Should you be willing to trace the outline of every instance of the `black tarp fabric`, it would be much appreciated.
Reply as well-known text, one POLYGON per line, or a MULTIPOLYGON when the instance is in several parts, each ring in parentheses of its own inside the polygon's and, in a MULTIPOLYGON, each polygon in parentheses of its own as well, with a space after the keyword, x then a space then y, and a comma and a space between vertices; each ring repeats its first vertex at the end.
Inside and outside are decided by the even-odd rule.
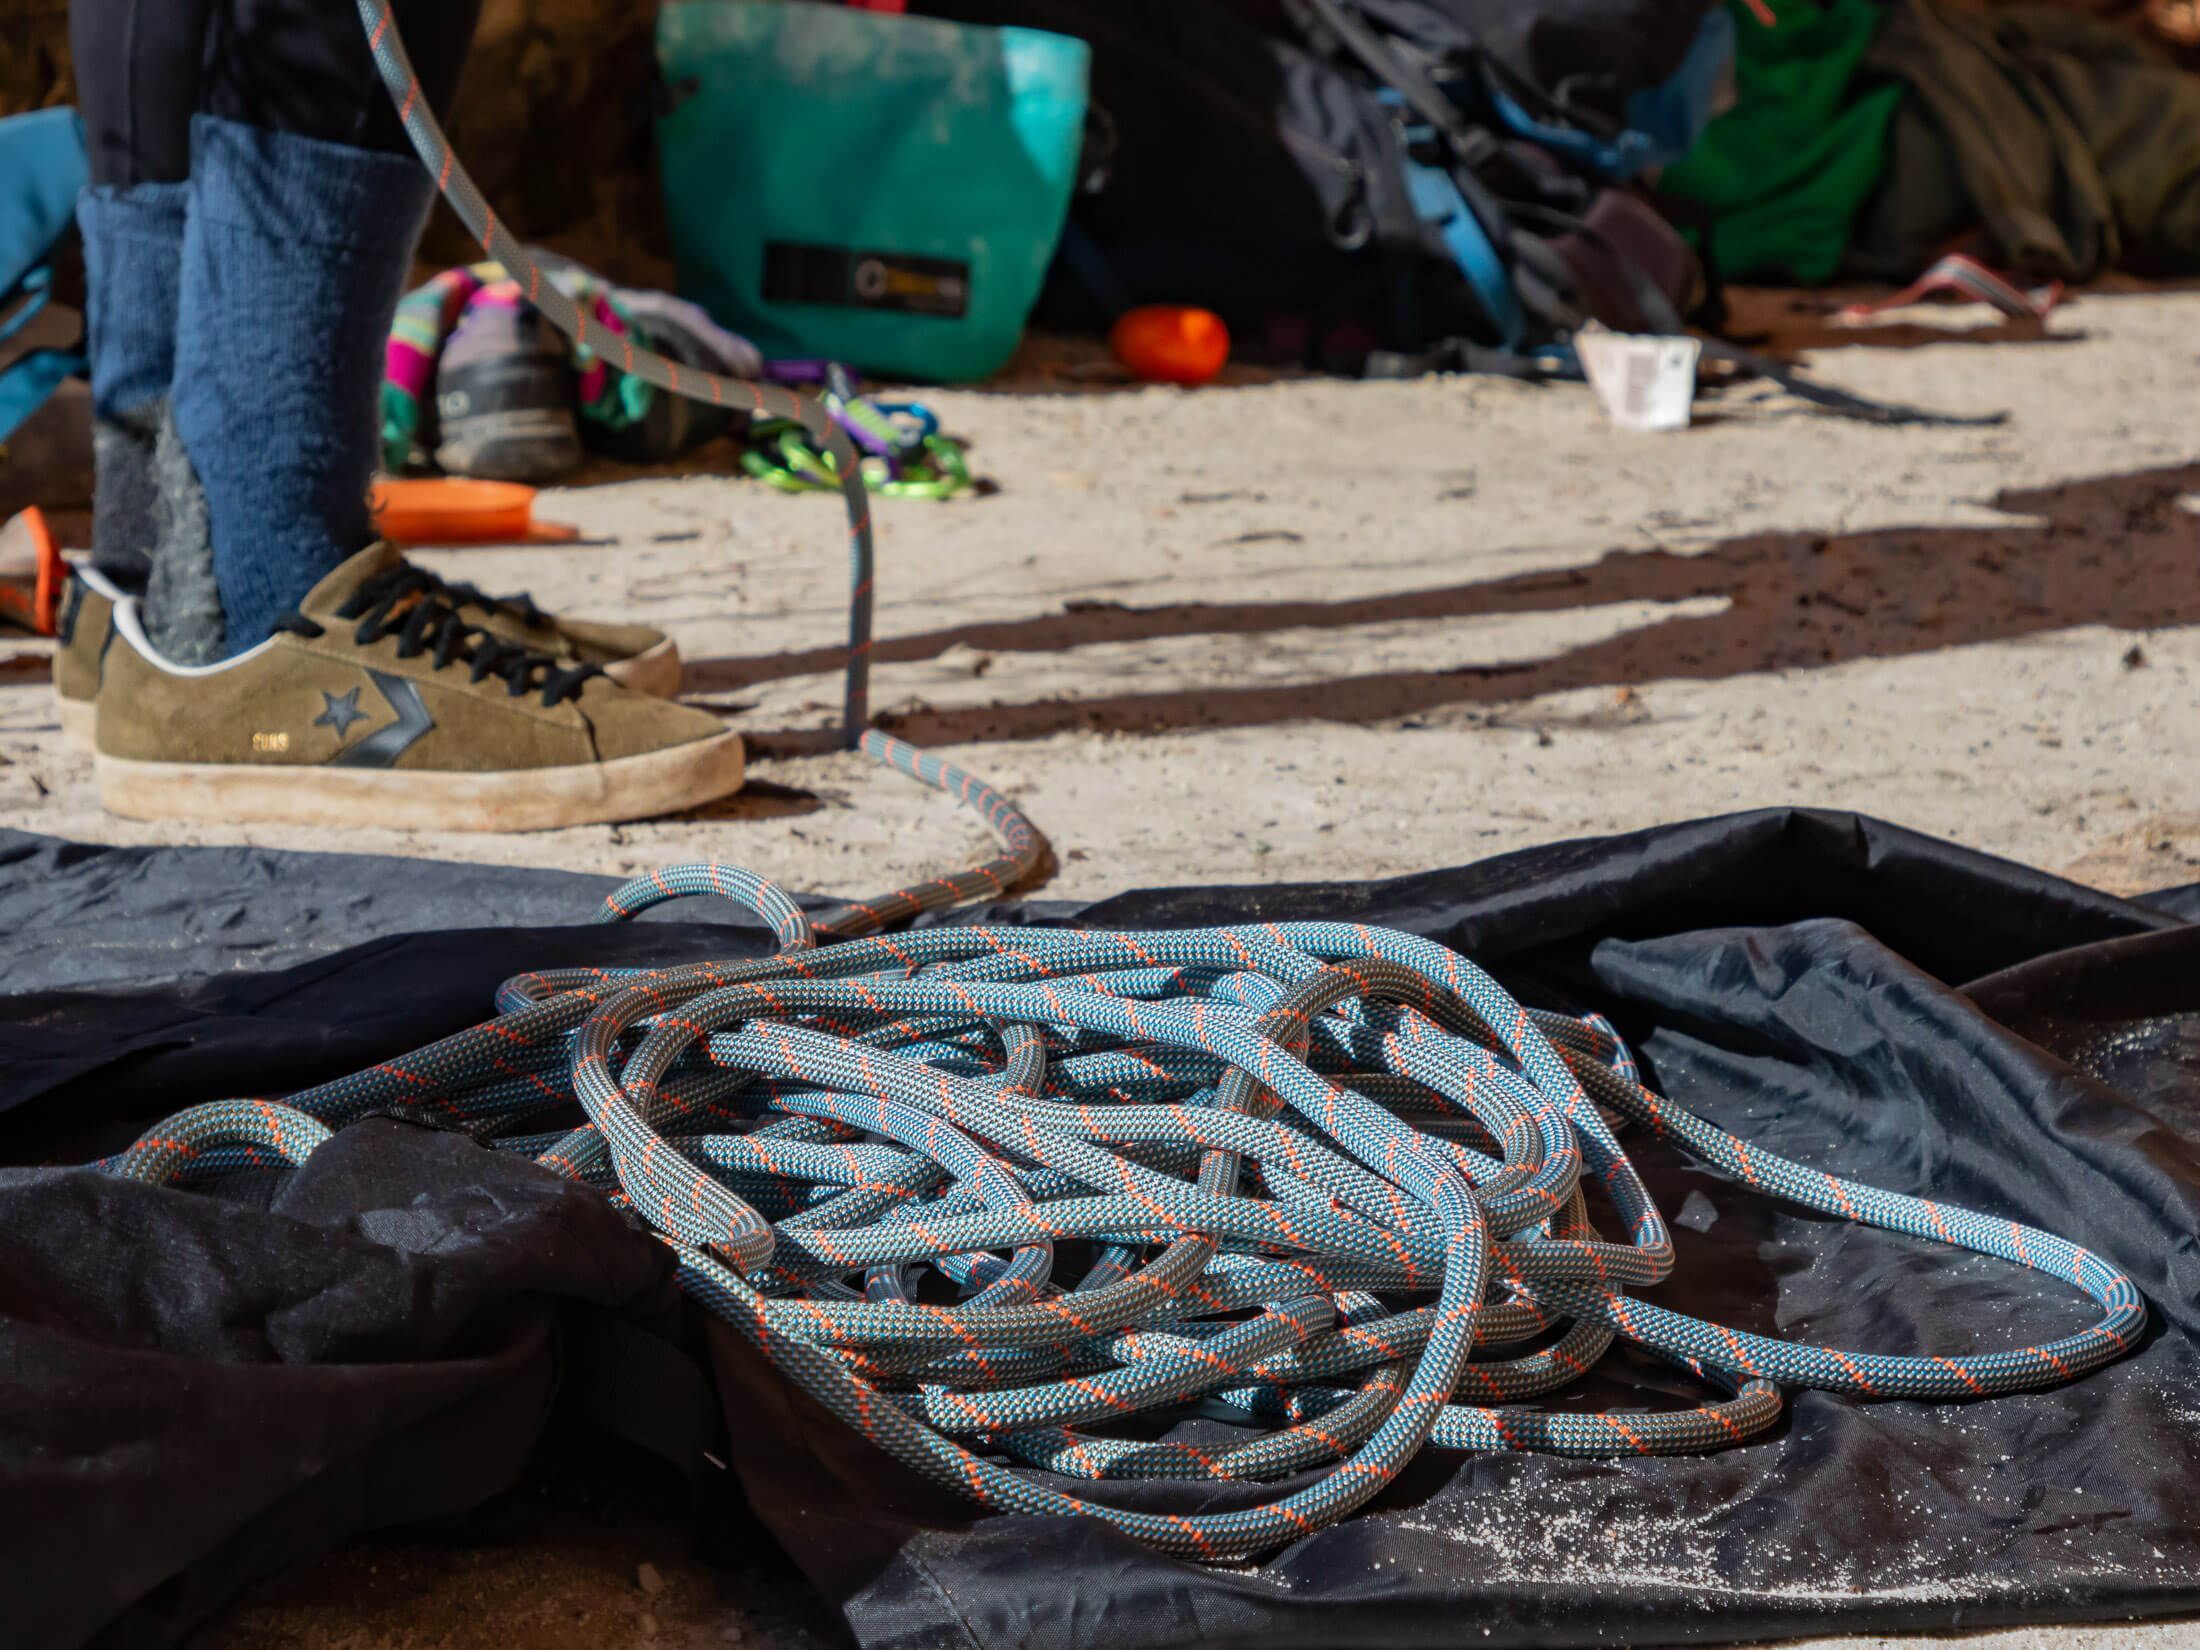
MULTIPOLYGON (((2200 1609, 2200 943, 2191 891, 2128 902, 1853 815, 1777 810, 1544 849, 1386 883, 1149 890, 1086 907, 1007 907, 977 917, 1139 927, 1320 915, 1394 924, 1472 953, 1527 1001, 1610 1015, 1662 1091, 1751 1141, 1840 1173, 2029 1221, 2095 1248, 2134 1275, 2153 1312, 2138 1352, 2069 1389, 1956 1405, 1869 1403, 1804 1392, 1766 1439, 1715 1456, 1610 1462, 1428 1452, 1362 1514, 1246 1567, 1214 1571, 1152 1556, 1093 1523, 980 1516, 833 1423, 733 1335, 710 1337, 736 1471, 751 1507, 868 1649, 1241 1645, 1594 1645, 2156 1615, 2200 1609)), ((164 1643, 230 1588, 354 1531, 462 1503, 510 1479, 555 1361, 556 1302, 638 1303, 660 1285, 649 1244, 598 1204, 456 1137, 375 1118, 254 1201, 118 1186, 77 1171, 11 1171, 0 1203, 0 1644, 164 1643), (405 1267, 451 1267, 447 1311, 392 1316, 405 1267), (287 1380, 282 1425, 254 1425, 263 1389, 287 1380), (144 1398, 141 1359, 162 1360, 163 1404, 144 1398), (270 1517, 290 1497, 319 1509, 311 1518, 270 1517), (502 1426, 450 1425, 486 1406, 502 1426)), ((483 1018, 496 982, 529 966, 757 953, 764 932, 674 919, 635 927, 496 927, 495 899, 400 861, 152 849, 100 872, 96 850, 0 843, 0 913, 35 901, 56 971, 83 950, 128 989, 73 989, 17 958, 0 1009, 0 1138, 15 1163, 84 1154, 189 1101, 298 1086, 483 1018), (189 910, 197 886, 233 903, 236 953, 210 927, 191 942, 189 977, 159 983, 158 909, 189 910), (57 887, 23 889, 24 865, 85 877, 96 892, 75 914, 57 887)), ((1638 1138, 1628 1143, 1676 1230, 1676 1274, 1649 1298, 1749 1329, 1892 1352, 1942 1352, 2016 1342, 2087 1322, 2082 1298, 2015 1268, 1787 1209, 1638 1138)), ((1694 1401, 1668 1370, 1616 1356, 1559 1403, 1627 1408, 1694 1401)), ((525 920, 582 922, 601 883, 569 877, 512 889, 525 920)), ((1231 1492, 1147 1484, 1122 1498, 1185 1510, 1231 1492)))
POLYGON ((478 927, 493 924, 555 924, 571 921, 617 881, 569 873, 336 854, 287 853, 247 847, 171 848, 80 844, 0 829, 0 992, 151 985, 239 971, 279 968, 410 926, 478 927))
POLYGON ((342 1131, 297 1171, 241 1200, 127 1183, 89 1169, 0 1169, 0 1599, 0 1640, 19 1645, 169 1645, 240 1589, 361 1530, 460 1514, 510 1485, 525 1465, 550 1412, 559 1374, 555 1306, 571 1300, 611 1308, 658 1305, 669 1284, 669 1256, 598 1196, 524 1160, 486 1152, 464 1137, 373 1117, 342 1131))

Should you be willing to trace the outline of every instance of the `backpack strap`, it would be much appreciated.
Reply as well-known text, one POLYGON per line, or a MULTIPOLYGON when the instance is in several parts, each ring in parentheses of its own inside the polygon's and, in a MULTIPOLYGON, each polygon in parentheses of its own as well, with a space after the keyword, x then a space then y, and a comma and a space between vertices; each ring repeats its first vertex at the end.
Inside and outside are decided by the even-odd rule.
POLYGON ((1409 197, 1417 214, 1443 241, 1494 329, 1501 349, 1517 353, 1526 339, 1526 317, 1510 269, 1460 188, 1452 168, 1435 166, 1416 157, 1425 146, 1421 139, 1435 135, 1427 127, 1406 127, 1404 171, 1409 197))

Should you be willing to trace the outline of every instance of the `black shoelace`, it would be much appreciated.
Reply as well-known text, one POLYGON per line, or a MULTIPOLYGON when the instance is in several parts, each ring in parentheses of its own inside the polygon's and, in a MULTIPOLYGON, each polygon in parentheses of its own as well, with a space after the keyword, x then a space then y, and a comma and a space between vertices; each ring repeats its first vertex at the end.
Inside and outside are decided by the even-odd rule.
MULTIPOLYGON (((451 587, 426 570, 402 565, 364 580, 338 611, 339 618, 359 620, 353 638, 363 647, 394 633, 398 640, 397 657, 406 660, 432 650, 432 668, 440 671, 460 662, 468 665, 472 683, 501 677, 511 698, 539 690, 546 709, 579 694, 588 677, 603 674, 594 664, 569 662, 498 637, 459 618, 456 602, 480 594, 467 586, 451 587)), ((274 629, 313 638, 325 635, 325 627, 298 612, 277 620, 274 629)))
POLYGON ((456 608, 474 608, 491 613, 508 612, 517 615, 527 628, 541 628, 547 624, 548 617, 526 591, 504 596, 492 596, 470 583, 445 580, 421 568, 424 575, 433 580, 436 594, 456 608))

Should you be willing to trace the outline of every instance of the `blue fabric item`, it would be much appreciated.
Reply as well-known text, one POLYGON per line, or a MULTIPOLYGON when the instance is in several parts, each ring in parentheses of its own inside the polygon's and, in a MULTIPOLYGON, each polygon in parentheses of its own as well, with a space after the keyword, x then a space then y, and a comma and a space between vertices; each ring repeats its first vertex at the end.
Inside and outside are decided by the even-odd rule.
MULTIPOLYGON (((65 229, 88 174, 83 125, 73 108, 52 108, 0 119, 0 306, 15 304, 0 327, 0 342, 21 329, 45 307, 50 285, 49 254, 65 229)), ((27 354, 0 373, 0 441, 5 441, 46 399, 63 379, 85 370, 84 356, 72 350, 42 349, 27 354)))
POLYGON ((52 108, 0 119, 0 297, 9 294, 36 268, 43 264, 65 226, 88 177, 83 125, 73 108, 52 108))
POLYGON ((87 188, 75 208, 84 248, 92 393, 95 416, 107 418, 167 395, 174 367, 178 289, 186 218, 186 184, 151 183, 124 188, 87 188))
POLYGON ((1688 153, 1712 118, 1718 93, 1734 59, 1737 41, 1734 17, 1722 5, 1708 11, 1687 56, 1669 78, 1634 93, 1627 105, 1628 127, 1611 138, 1538 120, 1494 83, 1488 88, 1492 108, 1508 129, 1607 179, 1624 182, 1650 168, 1670 164, 1688 153))
POLYGON ((250 649, 321 579, 373 538, 366 495, 378 454, 377 406, 387 334, 434 187, 418 160, 260 129, 201 114, 193 120, 189 219, 184 238, 172 408, 175 424, 206 494, 229 653, 250 649))

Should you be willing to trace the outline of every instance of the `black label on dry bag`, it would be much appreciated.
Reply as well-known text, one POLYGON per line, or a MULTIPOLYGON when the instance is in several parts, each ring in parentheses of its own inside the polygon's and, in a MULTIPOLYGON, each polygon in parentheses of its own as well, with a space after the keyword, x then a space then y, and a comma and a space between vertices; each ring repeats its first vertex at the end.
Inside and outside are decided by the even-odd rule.
POLYGON ((971 266, 966 262, 895 253, 771 241, 765 247, 763 295, 767 301, 878 309, 958 319, 968 312, 971 266))

